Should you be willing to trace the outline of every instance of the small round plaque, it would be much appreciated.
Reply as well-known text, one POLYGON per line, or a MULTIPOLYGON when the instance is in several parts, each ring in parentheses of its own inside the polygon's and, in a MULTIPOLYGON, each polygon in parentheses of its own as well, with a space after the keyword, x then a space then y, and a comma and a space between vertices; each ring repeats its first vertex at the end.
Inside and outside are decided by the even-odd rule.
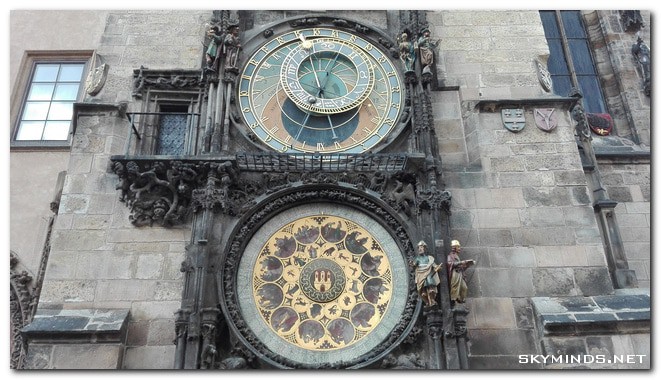
POLYGON ((346 282, 346 278, 344 273, 342 267, 333 261, 326 259, 316 259, 307 264, 301 272, 299 280, 302 292, 312 301, 323 303, 329 302, 334 300, 343 293, 346 282))

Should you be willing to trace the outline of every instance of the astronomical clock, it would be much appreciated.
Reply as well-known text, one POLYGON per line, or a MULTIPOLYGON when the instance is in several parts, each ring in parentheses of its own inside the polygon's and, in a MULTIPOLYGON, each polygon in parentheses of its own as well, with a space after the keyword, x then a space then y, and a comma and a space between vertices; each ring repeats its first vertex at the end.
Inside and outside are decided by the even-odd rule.
MULTIPOLYGON (((407 231, 394 211, 362 189, 336 182, 326 184, 301 181, 301 185, 266 199, 242 220, 244 227, 232 235, 224 266, 224 309, 231 327, 238 332, 239 339, 267 364, 281 368, 361 368, 380 360, 402 341, 415 323, 414 312, 419 309, 409 264, 413 251, 407 231)), ((391 52, 369 37, 348 28, 314 26, 279 31, 267 38, 258 35, 238 74, 235 95, 245 128, 263 148, 291 159, 298 153, 315 153, 332 161, 336 152, 356 156, 379 148, 400 122, 405 107, 406 89, 398 59, 393 60, 391 52)))
POLYGON ((403 83, 398 69, 387 53, 366 39, 348 31, 339 29, 318 27, 292 30, 274 37, 259 46, 245 64, 238 83, 238 96, 240 109, 246 123, 257 138, 273 150, 284 153, 307 152, 331 153, 335 152, 360 153, 373 149, 392 130, 402 111, 405 97, 403 83))

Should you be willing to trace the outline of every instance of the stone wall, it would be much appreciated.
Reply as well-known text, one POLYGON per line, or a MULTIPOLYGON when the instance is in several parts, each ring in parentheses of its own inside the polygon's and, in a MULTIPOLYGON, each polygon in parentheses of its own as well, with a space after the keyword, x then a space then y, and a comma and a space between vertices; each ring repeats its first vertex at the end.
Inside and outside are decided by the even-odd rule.
MULTIPOLYGON (((109 171, 110 155, 123 152, 127 123, 112 106, 90 105, 85 111, 96 115, 79 117, 77 133, 73 145, 59 213, 52 236, 52 249, 40 303, 40 309, 57 308, 117 309, 130 311, 124 368, 170 368, 174 352, 174 312, 180 307, 182 274, 179 269, 184 257, 184 247, 189 235, 188 228, 170 229, 155 227, 136 228, 129 222, 127 206, 119 201, 116 175, 109 171)), ((95 362, 89 362, 87 368, 99 368, 95 362)))
POLYGON ((650 207, 651 197, 651 177, 649 160, 645 160, 641 162, 631 161, 627 163, 618 162, 617 159, 600 162, 603 184, 611 199, 618 202, 615 212, 624 246, 629 268, 635 270, 640 288, 651 288, 651 211, 650 207))
POLYGON ((548 134, 535 127, 531 107, 526 108, 526 127, 517 134, 503 128, 500 112, 479 112, 477 130, 480 156, 479 165, 472 171, 449 171, 445 173, 446 183, 453 195, 452 238, 460 240, 464 248, 462 259, 475 259, 479 263, 469 275, 469 334, 471 338, 471 368, 515 368, 519 354, 540 352, 528 298, 538 296, 588 296, 609 293, 613 291, 604 256, 604 251, 573 134, 573 126, 565 107, 557 106, 560 117, 557 129, 548 134))
POLYGON ((150 70, 167 69, 199 69, 203 61, 203 46, 207 29, 212 16, 211 11, 200 11, 184 10, 166 11, 147 10, 143 11, 114 11, 109 13, 97 52, 101 56, 102 62, 109 64, 110 68, 105 86, 97 96, 85 101, 106 102, 117 102, 130 101, 133 83, 133 71, 143 65, 150 70))
MULTIPOLYGON (((152 69, 177 68, 198 69, 202 60, 205 23, 211 18, 211 12, 179 11, 111 11, 97 52, 110 68, 104 89, 95 97, 88 97, 85 104, 79 108, 76 133, 72 146, 59 214, 53 230, 51 255, 39 308, 110 308, 130 311, 123 368, 131 369, 152 368, 171 368, 174 356, 174 312, 180 307, 183 276, 179 269, 185 256, 185 243, 189 240, 190 228, 134 227, 129 220, 129 208, 119 201, 120 194, 116 189, 118 178, 110 169, 110 155, 124 154, 129 125, 118 102, 130 102, 133 82, 133 70, 143 65, 152 69)), ((103 368, 105 363, 89 361, 86 368, 103 368)))
POLYGON ((538 11, 482 10, 452 10, 428 13, 428 20, 432 28, 432 38, 442 38, 438 49, 446 65, 446 86, 460 86, 460 96, 462 100, 524 98, 543 95, 543 91, 540 86, 533 59, 546 58, 549 53, 538 11))
MULTIPOLYGON (((50 209, 50 203, 54 200, 59 173, 67 169, 68 151, 12 149, 9 156, 10 171, 9 200, 11 205, 10 222, 10 248, 19 258, 21 270, 25 270, 36 280, 42 255, 47 238, 49 221, 54 214, 50 209)), ((10 108, 10 120, 15 121, 18 117, 32 68, 27 59, 27 52, 52 52, 93 50, 97 44, 105 24, 106 11, 61 11, 57 18, 53 18, 51 11, 35 10, 12 10, 9 19, 9 56, 10 88, 12 92, 10 108), (58 38, 43 38, 52 34, 57 30, 58 38)))

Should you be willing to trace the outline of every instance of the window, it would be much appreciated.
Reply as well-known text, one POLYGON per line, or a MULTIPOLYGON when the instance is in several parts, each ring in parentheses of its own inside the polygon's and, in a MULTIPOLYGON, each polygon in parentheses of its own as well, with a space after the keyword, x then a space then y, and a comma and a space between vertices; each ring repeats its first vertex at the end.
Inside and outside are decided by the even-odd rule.
POLYGON ((551 74, 554 91, 557 95, 568 96, 572 87, 579 88, 583 96, 583 106, 588 113, 608 113, 605 103, 598 76, 595 67, 580 11, 539 11, 550 51, 548 62, 548 69, 551 74))
POLYGON ((189 121, 188 106, 181 106, 172 105, 161 107, 161 112, 159 123, 159 130, 156 155, 181 155, 185 153, 185 144, 189 121))
POLYGON ((68 141, 73 111, 73 104, 78 99, 85 66, 85 62, 35 62, 16 130, 14 141, 68 141))

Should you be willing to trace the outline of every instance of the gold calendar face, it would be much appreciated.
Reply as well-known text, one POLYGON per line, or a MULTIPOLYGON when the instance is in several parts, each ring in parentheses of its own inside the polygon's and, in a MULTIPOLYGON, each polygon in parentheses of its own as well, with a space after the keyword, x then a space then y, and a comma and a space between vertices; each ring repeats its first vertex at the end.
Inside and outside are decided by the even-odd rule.
POLYGON ((362 37, 340 29, 319 27, 295 30, 276 36, 262 45, 247 61, 238 82, 238 102, 244 120, 250 132, 273 150, 286 153, 307 152, 334 153, 359 153, 372 149, 387 136, 397 123, 404 105, 404 87, 398 70, 387 54, 362 37))
POLYGON ((248 337, 254 348, 275 362, 286 362, 288 366, 314 366, 324 363, 360 363, 361 358, 373 358, 388 347, 402 334, 403 324, 411 323, 411 304, 415 290, 405 254, 390 230, 382 222, 359 210, 336 203, 312 203, 290 207, 269 217, 267 221, 255 229, 241 253, 235 274, 235 299, 243 337, 248 337))
POLYGON ((391 265, 380 242, 361 225, 340 216, 312 215, 288 223, 274 233, 262 247, 255 264, 252 279, 254 302, 265 324, 282 339, 299 347, 312 350, 334 350, 355 344, 368 335, 380 322, 390 303, 393 285, 391 265))

